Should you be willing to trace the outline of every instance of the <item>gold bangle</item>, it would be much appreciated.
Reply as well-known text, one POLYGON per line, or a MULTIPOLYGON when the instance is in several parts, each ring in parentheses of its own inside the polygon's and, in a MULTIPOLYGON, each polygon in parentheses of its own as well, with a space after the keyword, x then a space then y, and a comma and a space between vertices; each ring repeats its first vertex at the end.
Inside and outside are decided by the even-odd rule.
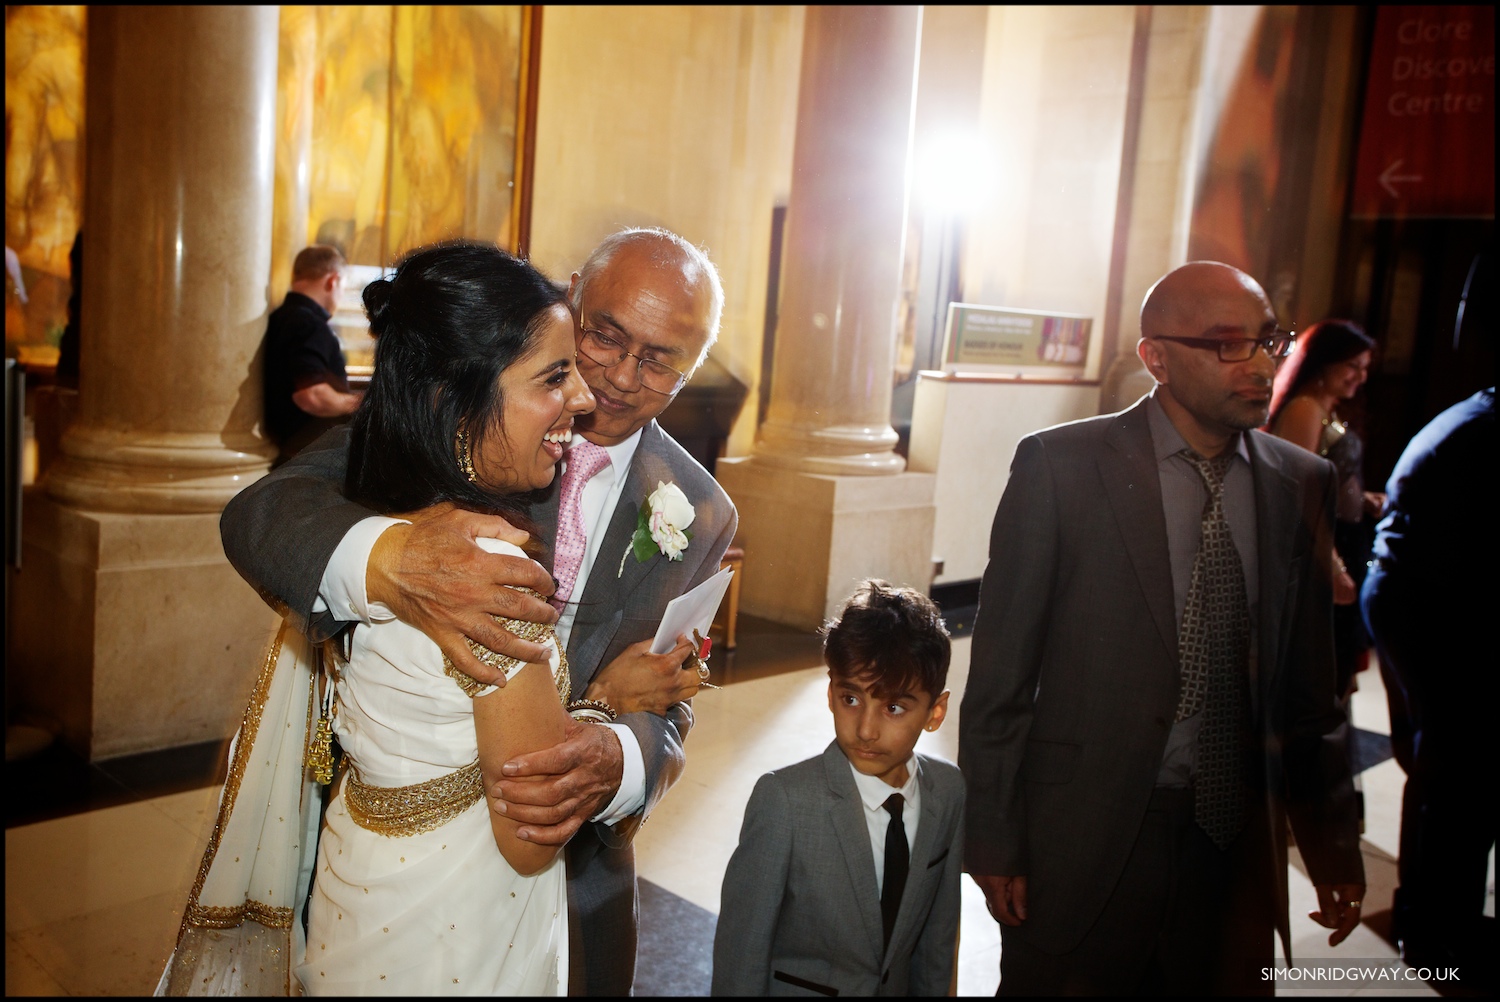
POLYGON ((569 714, 578 719, 584 719, 606 723, 615 721, 618 715, 617 711, 607 703, 601 700, 593 699, 581 699, 569 703, 566 708, 569 714))

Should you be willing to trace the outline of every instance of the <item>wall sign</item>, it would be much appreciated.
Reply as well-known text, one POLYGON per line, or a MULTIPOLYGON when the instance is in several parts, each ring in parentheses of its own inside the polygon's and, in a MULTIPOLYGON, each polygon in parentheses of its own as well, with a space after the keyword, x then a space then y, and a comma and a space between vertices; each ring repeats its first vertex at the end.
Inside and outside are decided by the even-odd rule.
POLYGON ((1351 214, 1358 218, 1403 217, 1493 217, 1495 204, 1495 55, 1494 6, 1378 6, 1365 102, 1351 214))
POLYGON ((1086 316, 953 303, 949 306, 943 353, 944 371, 1000 371, 1053 377, 1082 375, 1088 355, 1092 319, 1086 316))

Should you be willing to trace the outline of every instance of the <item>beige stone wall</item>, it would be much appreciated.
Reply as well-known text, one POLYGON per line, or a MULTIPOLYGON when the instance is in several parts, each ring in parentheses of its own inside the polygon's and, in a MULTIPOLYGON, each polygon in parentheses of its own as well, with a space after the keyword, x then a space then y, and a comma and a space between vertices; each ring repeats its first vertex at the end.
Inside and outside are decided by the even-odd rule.
POLYGON ((753 442, 763 332, 772 207, 788 199, 804 14, 800 7, 546 7, 544 14, 538 99, 531 252, 534 262, 555 278, 566 278, 606 234, 628 225, 663 225, 706 248, 722 273, 727 301, 715 356, 751 389, 727 448, 732 456, 749 452, 753 442))
POLYGON ((1004 6, 992 6, 988 17, 979 131, 996 164, 992 192, 968 222, 962 281, 964 299, 969 302, 1089 315, 1095 319, 1089 364, 1097 365, 1108 281, 1129 80, 1134 14, 1132 6, 1004 6))

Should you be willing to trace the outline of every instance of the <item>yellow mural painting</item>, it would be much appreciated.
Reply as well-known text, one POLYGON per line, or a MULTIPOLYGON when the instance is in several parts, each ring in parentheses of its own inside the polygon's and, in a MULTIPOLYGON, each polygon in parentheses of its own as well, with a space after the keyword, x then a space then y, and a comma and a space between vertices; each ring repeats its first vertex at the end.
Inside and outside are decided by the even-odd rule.
POLYGON ((6 6, 6 142, 5 239, 8 263, 14 253, 19 283, 6 271, 6 338, 8 355, 15 344, 56 345, 66 322, 66 303, 70 290, 68 256, 80 224, 83 123, 83 70, 84 6, 6 6))
MULTIPOLYGON (((524 20, 521 6, 285 6, 281 8, 274 260, 282 269, 301 244, 327 241, 341 247, 352 264, 390 266, 405 251, 431 241, 459 236, 496 241, 514 249, 513 218, 524 20)), ((85 22, 84 6, 8 6, 6 12, 6 247, 15 253, 25 291, 7 278, 7 354, 17 345, 55 344, 66 321, 69 249, 81 224, 85 22)))

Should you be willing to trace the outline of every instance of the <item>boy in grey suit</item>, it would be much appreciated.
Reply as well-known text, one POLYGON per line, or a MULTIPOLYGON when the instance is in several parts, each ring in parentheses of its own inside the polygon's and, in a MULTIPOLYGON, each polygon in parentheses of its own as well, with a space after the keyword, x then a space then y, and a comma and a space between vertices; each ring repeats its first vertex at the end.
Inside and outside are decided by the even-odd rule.
POLYGON ((824 633, 836 738, 822 755, 762 776, 748 802, 739 844, 726 870, 714 946, 713 995, 947 995, 952 979, 960 904, 960 867, 964 784, 954 764, 913 751, 921 732, 937 730, 945 716, 949 695, 945 688, 951 645, 936 606, 919 592, 871 580, 861 586, 824 633))

